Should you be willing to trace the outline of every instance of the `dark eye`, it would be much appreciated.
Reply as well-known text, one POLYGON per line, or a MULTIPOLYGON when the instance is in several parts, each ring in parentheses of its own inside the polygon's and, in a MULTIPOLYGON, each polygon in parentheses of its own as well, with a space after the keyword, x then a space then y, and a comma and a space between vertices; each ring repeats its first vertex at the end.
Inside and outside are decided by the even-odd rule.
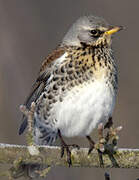
POLYGON ((96 30, 91 30, 91 34, 94 35, 95 35, 99 32, 96 30))
POLYGON ((94 37, 98 37, 104 32, 101 32, 101 31, 97 29, 94 29, 90 31, 92 36, 94 37))

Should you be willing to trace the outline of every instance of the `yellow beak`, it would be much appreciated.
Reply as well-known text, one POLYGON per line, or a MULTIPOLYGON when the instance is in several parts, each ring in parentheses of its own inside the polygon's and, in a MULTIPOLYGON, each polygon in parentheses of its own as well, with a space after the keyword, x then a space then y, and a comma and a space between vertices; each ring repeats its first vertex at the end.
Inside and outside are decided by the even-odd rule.
POLYGON ((123 27, 121 26, 116 26, 118 27, 114 27, 106 31, 105 34, 110 35, 111 35, 123 29, 123 27))

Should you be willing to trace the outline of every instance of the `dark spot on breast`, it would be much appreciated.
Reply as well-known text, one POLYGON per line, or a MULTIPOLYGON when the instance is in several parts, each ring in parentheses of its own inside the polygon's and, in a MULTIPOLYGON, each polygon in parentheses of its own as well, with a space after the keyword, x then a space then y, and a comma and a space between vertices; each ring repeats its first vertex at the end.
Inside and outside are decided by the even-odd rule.
POLYGON ((51 92, 50 88, 47 92, 49 94, 51 92))
POLYGON ((57 83, 58 86, 62 84, 61 83, 59 80, 57 83))
POLYGON ((77 73, 75 74, 80 75, 80 72, 78 71, 75 72, 77 73))
POLYGON ((82 84, 83 82, 83 80, 81 79, 79 79, 79 83, 82 84))
POLYGON ((79 84, 78 80, 75 80, 74 83, 75 85, 79 85, 79 84))
POLYGON ((70 84, 71 87, 74 87, 74 83, 72 81, 70 84))
POLYGON ((46 94, 43 94, 43 98, 45 99, 46 98, 46 94))
POLYGON ((55 99, 53 99, 53 103, 56 103, 58 101, 55 99))
POLYGON ((96 63, 94 63, 94 70, 96 70, 96 65, 95 67, 96 63))
POLYGON ((48 95, 48 99, 52 99, 54 97, 52 96, 54 95, 50 94, 48 95))
POLYGON ((65 91, 65 87, 62 87, 62 91, 65 91))
POLYGON ((85 76, 86 81, 87 80, 88 80, 90 76, 87 74, 85 76))
POLYGON ((68 74, 72 74, 73 72, 73 70, 71 69, 67 71, 68 74))
POLYGON ((74 67, 73 66, 72 62, 70 62, 69 65, 70 68, 74 67))
POLYGON ((54 84, 53 86, 53 90, 58 90, 58 88, 57 84, 54 84))
POLYGON ((64 81, 65 79, 65 77, 61 77, 61 81, 64 81))
POLYGON ((53 81, 57 81, 59 78, 60 77, 54 76, 53 79, 53 81))
POLYGON ((108 60, 109 64, 111 64, 111 60, 109 58, 108 60))
POLYGON ((67 76, 65 77, 66 81, 69 81, 69 77, 67 76))
POLYGON ((108 67, 109 71, 111 68, 109 64, 108 67))
POLYGON ((107 61, 106 58, 104 62, 106 67, 107 67, 107 61))
POLYGON ((51 107, 49 106, 47 106, 46 110, 47 112, 50 111, 51 107))
POLYGON ((85 50, 82 54, 82 56, 85 56, 86 55, 86 51, 85 50))
POLYGON ((82 66, 82 70, 85 72, 86 71, 86 67, 84 66, 82 66))
POLYGON ((82 61, 79 61, 79 65, 83 64, 82 63, 82 61))
POLYGON ((77 66, 79 64, 78 61, 75 61, 75 66, 77 66))
POLYGON ((56 69, 55 72, 55 74, 58 74, 58 69, 56 69))
POLYGON ((74 78, 77 79, 78 79, 78 77, 76 73, 74 73, 74 78))
POLYGON ((90 69, 90 73, 93 74, 93 71, 91 70, 90 69))
POLYGON ((54 102, 52 100, 49 100, 49 105, 50 105, 54 102))
POLYGON ((99 64, 101 68, 102 64, 102 63, 100 62, 99 64))
POLYGON ((100 59, 100 55, 98 55, 97 59, 98 57, 98 61, 100 61, 101 57, 100 59))
POLYGON ((65 67, 63 65, 61 68, 61 72, 64 73, 65 73, 65 67))
POLYGON ((73 75, 69 75, 70 80, 73 80, 74 79, 73 75))

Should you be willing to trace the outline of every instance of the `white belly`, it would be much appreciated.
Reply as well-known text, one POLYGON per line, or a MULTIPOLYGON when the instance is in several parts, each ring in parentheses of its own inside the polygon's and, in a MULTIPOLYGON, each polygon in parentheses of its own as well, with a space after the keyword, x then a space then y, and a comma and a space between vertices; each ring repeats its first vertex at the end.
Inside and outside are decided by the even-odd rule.
POLYGON ((96 128, 99 123, 105 123, 112 114, 114 108, 115 102, 115 92, 109 87, 108 87, 104 81, 99 81, 94 82, 89 83, 91 84, 86 84, 86 86, 82 85, 80 89, 76 87, 71 92, 67 94, 63 101, 55 104, 54 111, 55 117, 57 120, 56 128, 59 128, 62 134, 63 135, 68 137, 79 136, 85 136, 90 134, 94 128, 96 128))

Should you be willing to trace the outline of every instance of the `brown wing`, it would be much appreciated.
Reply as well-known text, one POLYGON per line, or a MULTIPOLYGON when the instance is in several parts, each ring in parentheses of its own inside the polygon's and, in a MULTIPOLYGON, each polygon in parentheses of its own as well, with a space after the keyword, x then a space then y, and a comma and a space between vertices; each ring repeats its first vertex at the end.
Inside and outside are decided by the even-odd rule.
MULTIPOLYGON (((44 60, 40 69, 39 76, 33 86, 31 92, 27 98, 25 103, 24 103, 28 109, 29 107, 30 109, 30 106, 32 102, 36 102, 36 101, 43 91, 48 80, 51 74, 51 68, 56 59, 63 55, 65 51, 65 48, 61 47, 58 47, 57 49, 53 51, 49 56, 48 54, 48 57, 44 60)), ((19 135, 23 133, 26 128, 28 123, 27 124, 27 119, 24 115, 23 117, 23 121, 20 127, 19 131, 19 135)))

